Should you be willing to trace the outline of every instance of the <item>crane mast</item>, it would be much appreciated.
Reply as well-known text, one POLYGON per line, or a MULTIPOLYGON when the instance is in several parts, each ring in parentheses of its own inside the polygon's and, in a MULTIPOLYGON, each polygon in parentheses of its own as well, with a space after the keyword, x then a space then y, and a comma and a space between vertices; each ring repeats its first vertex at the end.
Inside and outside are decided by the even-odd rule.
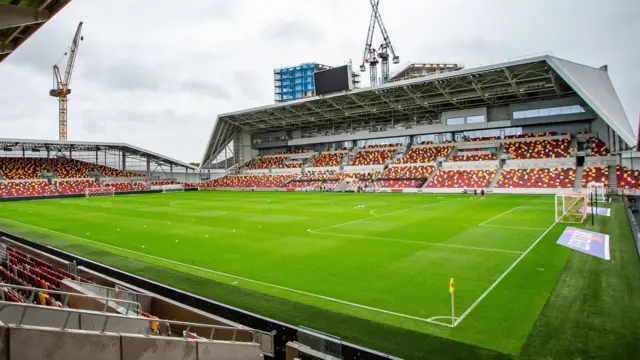
POLYGON ((53 65, 53 71, 55 88, 50 91, 50 96, 58 98, 59 106, 59 141, 66 141, 68 137, 67 126, 67 108, 68 96, 71 92, 70 86, 72 74, 80 41, 83 41, 82 30, 83 23, 81 21, 78 26, 68 54, 69 55, 64 75, 63 77, 57 64, 53 65))
POLYGON ((393 64, 398 64, 400 59, 396 54, 381 16, 378 9, 379 0, 369 0, 372 7, 372 9, 363 58, 360 69, 363 73, 366 69, 365 63, 368 63, 370 67, 370 80, 371 86, 377 85, 377 64, 381 63, 381 83, 386 83, 389 79, 389 62, 390 56, 393 64), (383 42, 376 51, 372 46, 373 36, 377 22, 383 37, 383 42))

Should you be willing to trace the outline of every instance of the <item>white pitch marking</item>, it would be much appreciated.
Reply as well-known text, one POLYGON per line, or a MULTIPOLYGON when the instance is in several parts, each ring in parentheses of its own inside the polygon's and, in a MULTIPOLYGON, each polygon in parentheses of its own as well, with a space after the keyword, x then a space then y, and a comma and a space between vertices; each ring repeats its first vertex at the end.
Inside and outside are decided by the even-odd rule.
POLYGON ((536 230, 534 231, 546 230, 546 228, 530 227, 511 226, 495 225, 479 225, 483 227, 501 228, 505 228, 521 230, 536 230))
POLYGON ((442 201, 414 207, 409 208, 401 210, 391 212, 381 215, 377 215, 365 218, 338 224, 333 225, 317 229, 312 230, 312 232, 315 232, 327 229, 341 226, 359 222, 364 221, 375 218, 387 216, 404 212, 416 209, 445 203, 450 202, 456 200, 450 200, 446 201, 442 201))
POLYGON ((521 254, 507 270, 486 290, 466 311, 454 322, 454 326, 457 326, 477 305, 494 289, 523 258, 532 250, 549 231, 558 223, 554 222, 525 252, 521 254))
POLYGON ((498 218, 507 214, 521 207, 519 206, 517 207, 515 207, 510 210, 509 210, 491 218, 479 224, 479 226, 482 226, 487 223, 498 218))
POLYGON ((300 290, 285 287, 260 281, 229 274, 167 259, 111 245, 56 231, 16 221, 4 218, 0 218, 2 220, 14 223, 48 232, 61 235, 102 246, 162 261, 198 270, 249 282, 265 286, 318 298, 360 308, 392 315, 421 321, 439 325, 443 325, 443 323, 436 321, 409 315, 386 310, 350 302, 300 290))
POLYGON ((373 213, 378 209, 374 209, 370 211, 370 214, 373 216, 378 216, 374 214, 376 213, 373 213))
POLYGON ((327 232, 311 231, 314 233, 326 235, 330 235, 348 237, 358 238, 363 239, 371 239, 385 241, 398 242, 418 244, 432 246, 448 247, 457 248, 461 248, 473 250, 510 253, 517 254, 522 254, 523 252, 519 251, 498 249, 492 248, 475 247, 460 245, 449 244, 435 243, 424 242, 411 240, 401 239, 387 238, 366 236, 334 233, 327 232))

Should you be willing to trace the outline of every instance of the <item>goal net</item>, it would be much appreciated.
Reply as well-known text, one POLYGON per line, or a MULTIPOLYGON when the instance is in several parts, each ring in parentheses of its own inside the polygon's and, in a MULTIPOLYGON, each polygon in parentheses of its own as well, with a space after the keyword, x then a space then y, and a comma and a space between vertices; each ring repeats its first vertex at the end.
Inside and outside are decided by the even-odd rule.
POLYGON ((180 192, 184 192, 184 184, 170 184, 166 185, 161 185, 162 193, 180 192))
POLYGON ((606 202, 606 191, 605 187, 603 183, 595 182, 589 182, 586 187, 585 193, 588 202, 594 201, 597 202, 606 202))
POLYGON ((584 193, 576 192, 563 192, 555 195, 555 218, 556 222, 565 223, 580 223, 584 222, 587 216, 587 198, 584 193))
POLYGON ((86 188, 85 191, 85 197, 89 198, 90 197, 114 196, 115 192, 113 188, 105 187, 99 187, 95 188, 86 188))

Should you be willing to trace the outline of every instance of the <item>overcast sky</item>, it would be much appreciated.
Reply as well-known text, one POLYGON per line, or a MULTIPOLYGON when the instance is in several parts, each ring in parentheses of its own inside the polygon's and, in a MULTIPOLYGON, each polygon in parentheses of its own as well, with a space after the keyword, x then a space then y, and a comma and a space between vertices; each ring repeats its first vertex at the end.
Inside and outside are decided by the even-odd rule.
MULTIPOLYGON (((74 0, 67 7, 0 65, 0 120, 3 137, 57 139, 57 101, 47 95, 52 85, 52 66, 67 50, 79 21, 84 21, 84 42, 80 45, 69 104, 69 140, 126 142, 188 162, 199 162, 217 114, 273 103, 273 68, 307 62, 340 65, 353 58, 354 68, 360 63, 370 14, 369 0, 179 0, 134 1, 130 0, 74 0)), ((595 67, 608 64, 613 83, 635 129, 640 107, 640 0, 477 0, 422 1, 418 0, 380 0, 380 11, 401 63, 446 61, 464 63, 467 67, 545 53, 595 67)), ((377 34, 374 43, 381 42, 377 34)))

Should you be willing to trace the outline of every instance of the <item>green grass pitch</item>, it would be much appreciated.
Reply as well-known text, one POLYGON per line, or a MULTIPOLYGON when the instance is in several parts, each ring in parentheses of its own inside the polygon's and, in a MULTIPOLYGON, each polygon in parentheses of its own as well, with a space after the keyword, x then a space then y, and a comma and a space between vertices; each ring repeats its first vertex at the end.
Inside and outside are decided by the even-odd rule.
MULTIPOLYGON (((529 335, 573 252, 554 243, 566 225, 554 223, 554 199, 548 196, 490 196, 484 201, 469 195, 438 195, 188 192, 183 193, 0 203, 0 225, 5 229, 210 298, 297 325, 303 325, 340 336, 349 341, 408 358, 425 358, 429 346, 449 346, 466 357, 517 356, 525 344, 536 343, 529 335), (450 277, 455 279, 456 328, 451 327, 451 299, 448 289, 450 277), (377 338, 386 338, 391 344, 381 345, 377 338)), ((457 357, 443 349, 441 356, 457 357)))

